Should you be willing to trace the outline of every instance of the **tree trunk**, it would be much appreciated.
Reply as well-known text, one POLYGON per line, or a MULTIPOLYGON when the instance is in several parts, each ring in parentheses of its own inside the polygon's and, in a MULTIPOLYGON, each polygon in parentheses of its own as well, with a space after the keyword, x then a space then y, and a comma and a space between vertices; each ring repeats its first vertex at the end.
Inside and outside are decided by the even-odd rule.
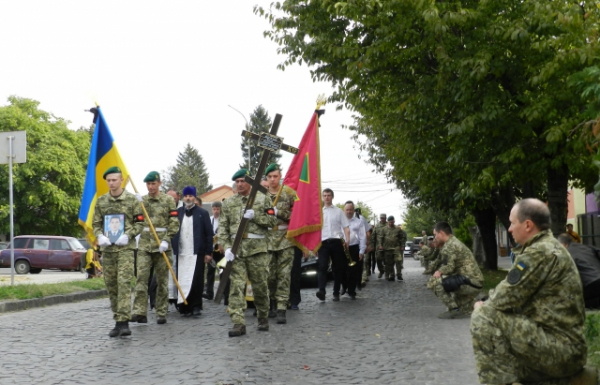
POLYGON ((555 237, 565 232, 567 217, 567 207, 568 209, 567 194, 569 173, 567 164, 563 164, 560 168, 556 169, 548 168, 548 209, 549 207, 552 222, 551 229, 555 237))
POLYGON ((469 232, 473 241, 473 253, 475 258, 478 263, 483 264, 485 259, 485 251, 484 251, 482 238, 477 226, 469 227, 469 232))
POLYGON ((497 270, 498 264, 497 244, 495 231, 496 217, 494 211, 491 207, 487 207, 484 209, 476 209, 472 212, 480 232, 482 238, 484 251, 485 255, 485 259, 483 264, 485 269, 492 270, 497 270))
MULTIPOLYGON (((506 187, 504 188, 495 190, 492 194, 492 207, 498 219, 503 226, 508 232, 510 226, 510 222, 509 218, 510 212, 515 203, 515 196, 513 192, 512 187, 506 187)), ((514 247, 516 243, 515 243, 511 233, 508 233, 508 236, 511 247, 514 247)))

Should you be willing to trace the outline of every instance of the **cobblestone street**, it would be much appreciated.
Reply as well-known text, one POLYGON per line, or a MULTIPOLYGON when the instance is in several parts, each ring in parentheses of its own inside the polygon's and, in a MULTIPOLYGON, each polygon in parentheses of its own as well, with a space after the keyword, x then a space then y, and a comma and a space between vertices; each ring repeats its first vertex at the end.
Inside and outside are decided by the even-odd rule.
POLYGON ((369 283, 354 302, 346 295, 340 302, 332 302, 330 283, 326 303, 321 303, 315 296, 316 289, 304 289, 299 311, 288 311, 288 324, 279 326, 271 319, 269 332, 258 332, 251 308, 247 310, 247 336, 229 339, 227 332, 231 325, 224 306, 205 301, 203 314, 199 319, 182 318, 176 313, 169 313, 167 325, 156 325, 154 313, 149 313, 149 324, 131 324, 132 336, 113 339, 107 335, 113 325, 108 299, 86 301, 1 315, 0 384, 244 384, 452 384, 473 385, 477 384, 469 330, 469 319, 453 320, 438 320, 435 315, 446 310, 425 286, 426 280, 418 261, 405 260, 404 283, 390 282, 371 274, 369 283))

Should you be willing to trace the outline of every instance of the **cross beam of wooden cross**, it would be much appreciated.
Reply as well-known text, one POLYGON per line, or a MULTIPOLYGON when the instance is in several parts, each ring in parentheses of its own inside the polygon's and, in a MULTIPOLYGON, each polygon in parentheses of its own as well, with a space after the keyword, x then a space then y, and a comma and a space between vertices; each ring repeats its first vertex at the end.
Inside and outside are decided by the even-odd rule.
MULTIPOLYGON (((283 138, 277 136, 277 132, 283 115, 277 114, 276 115, 269 133, 256 134, 246 130, 242 130, 242 136, 249 139, 257 141, 257 145, 263 149, 255 179, 245 176, 245 181, 251 185, 251 190, 245 208, 244 212, 252 208, 256 195, 260 191, 265 193, 266 189, 260 185, 261 177, 267 166, 271 154, 277 151, 282 150, 296 155, 299 150, 296 148, 283 143, 283 138)), ((214 303, 220 303, 232 269, 232 262, 228 262, 221 276, 218 289, 214 299, 214 303)), ((233 243, 231 248, 231 252, 236 255, 242 240, 244 231, 249 220, 242 217, 233 243)))

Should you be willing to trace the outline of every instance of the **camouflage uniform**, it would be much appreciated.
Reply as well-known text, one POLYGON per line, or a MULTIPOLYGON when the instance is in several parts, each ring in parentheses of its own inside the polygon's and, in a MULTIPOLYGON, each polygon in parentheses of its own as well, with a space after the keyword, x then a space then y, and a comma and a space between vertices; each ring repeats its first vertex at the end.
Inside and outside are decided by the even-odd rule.
POLYGON ((93 220, 93 232, 96 237, 103 233, 104 215, 125 213, 124 232, 129 238, 129 243, 125 246, 118 246, 114 245, 101 247, 104 278, 110 300, 114 320, 118 322, 129 321, 131 314, 131 282, 134 271, 134 260, 135 238, 140 232, 142 227, 141 223, 136 223, 134 218, 142 211, 136 196, 124 190, 119 197, 111 197, 110 192, 99 197, 96 204, 93 220))
POLYGON ((387 223, 383 223, 379 222, 374 226, 373 231, 371 235, 370 244, 374 251, 376 260, 381 272, 381 267, 383 263, 384 257, 384 253, 378 248, 383 245, 384 233, 385 227, 387 227, 387 223))
POLYGON ((426 262, 425 258, 430 256, 433 252, 433 250, 426 245, 424 245, 418 253, 417 251, 417 257, 418 255, 420 262, 421 260, 421 265, 426 267, 426 262))
POLYGON ((400 229, 399 229, 401 233, 402 237, 400 243, 399 249, 395 257, 396 271, 398 277, 400 280, 402 276, 403 262, 404 251, 406 244, 407 238, 407 234, 404 230, 400 229))
MULTIPOLYGON (((245 292, 246 281, 251 280, 254 297, 254 302, 257 309, 258 318, 267 318, 269 306, 268 285, 269 267, 268 243, 266 236, 269 227, 277 226, 277 217, 267 214, 266 210, 272 207, 271 199, 258 192, 252 207, 255 213, 254 218, 247 223, 245 233, 260 236, 265 236, 265 238, 243 238, 234 260, 230 277, 231 284, 229 298, 229 314, 233 324, 245 325, 244 311, 246 307, 245 292)), ((236 194, 223 202, 218 231, 218 238, 224 250, 231 248, 245 209, 249 197, 236 194)))
POLYGON ((148 281, 152 267, 154 267, 153 273, 157 280, 156 317, 165 317, 168 309, 168 282, 169 270, 163 256, 158 250, 161 241, 169 242, 169 247, 164 253, 172 264, 171 247, 171 238, 176 235, 179 229, 179 223, 174 198, 159 191, 158 197, 143 196, 143 203, 159 238, 159 243, 157 243, 146 220, 138 245, 137 264, 137 279, 135 287, 135 297, 133 307, 133 315, 147 316, 148 300, 148 281))
MULTIPOLYGON (((294 257, 294 245, 286 238, 287 232, 287 228, 291 215, 292 208, 296 198, 296 193, 291 189, 284 186, 278 199, 276 207, 278 211, 277 216, 277 226, 267 233, 268 247, 270 255, 270 263, 269 268, 270 274, 268 282, 270 299, 277 302, 277 310, 286 310, 290 294, 290 287, 292 264, 294 257)), ((274 201, 277 194, 268 193, 270 199, 274 201)))
MULTIPOLYGON (((581 282, 575 265, 569 254, 554 238, 548 229, 535 235, 521 247, 514 249, 516 260, 506 279, 499 283, 485 303, 472 313, 471 330, 477 370, 480 382, 494 384, 520 382, 528 383, 568 377, 580 371, 586 362, 587 350, 584 333, 585 312, 581 282)), ((566 378, 551 383, 569 383, 566 378)))
POLYGON ((379 254, 383 254, 385 271, 385 278, 390 279, 394 279, 394 264, 398 268, 397 273, 398 277, 401 277, 402 265, 403 260, 401 250, 402 245, 406 243, 406 237, 401 229, 395 226, 391 227, 387 224, 384 228, 378 230, 378 234, 382 232, 381 240, 378 240, 378 243, 383 246, 383 251, 379 254))
POLYGON ((446 276, 462 275, 470 280, 473 285, 478 286, 483 286, 483 276, 471 251, 459 240, 454 235, 450 235, 449 238, 440 250, 440 256, 443 264, 435 270, 442 272, 442 277, 439 278, 431 277, 428 283, 428 288, 432 289, 435 295, 451 310, 458 308, 463 314, 471 314, 475 298, 481 290, 468 285, 461 285, 459 289, 453 292, 449 293, 445 291, 442 285, 442 279, 446 276))

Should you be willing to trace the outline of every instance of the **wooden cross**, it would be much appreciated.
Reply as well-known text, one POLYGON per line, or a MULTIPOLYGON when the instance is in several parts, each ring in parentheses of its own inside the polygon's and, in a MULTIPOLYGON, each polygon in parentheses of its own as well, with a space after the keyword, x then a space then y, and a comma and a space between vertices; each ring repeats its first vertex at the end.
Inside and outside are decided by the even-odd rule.
MULTIPOLYGON (((246 175, 244 180, 252 186, 244 212, 252 208, 256 195, 260 191, 266 194, 266 189, 260 184, 261 176, 264 172, 266 168, 271 154, 277 151, 282 150, 296 155, 299 149, 283 143, 283 138, 277 136, 277 132, 283 115, 277 114, 276 115, 269 133, 258 134, 245 130, 242 131, 242 136, 256 141, 258 146, 263 149, 255 179, 246 175)), ((221 276, 218 289, 213 302, 220 303, 232 268, 232 262, 228 262, 221 276)), ((249 219, 242 217, 231 249, 232 253, 236 255, 242 240, 245 229, 249 219)))

